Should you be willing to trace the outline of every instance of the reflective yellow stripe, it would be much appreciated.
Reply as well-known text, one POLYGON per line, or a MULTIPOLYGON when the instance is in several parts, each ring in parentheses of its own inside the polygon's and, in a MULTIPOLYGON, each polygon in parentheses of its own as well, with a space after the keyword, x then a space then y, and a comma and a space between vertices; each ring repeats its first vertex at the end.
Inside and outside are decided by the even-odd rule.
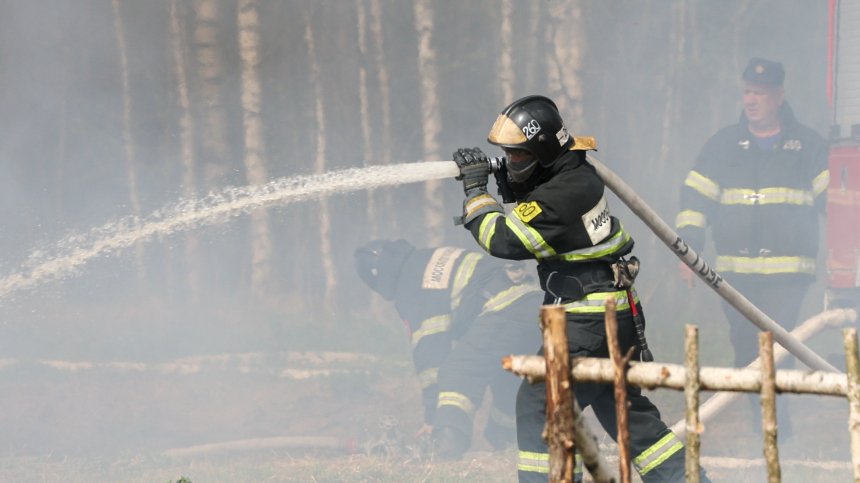
POLYGON ((720 200, 721 204, 741 204, 745 205, 766 204, 781 204, 804 205, 810 206, 814 205, 814 194, 810 191, 779 187, 762 188, 757 192, 750 189, 727 189, 723 191, 720 200))
POLYGON ((480 254, 471 252, 466 254, 459 266, 454 277, 454 281, 452 285, 452 296, 451 309, 453 310, 459 307, 462 297, 462 292, 474 273, 478 261, 484 256, 480 254))
POLYGON ((479 231, 479 243, 488 253, 490 250, 490 245, 496 230, 496 220, 503 214, 497 213, 492 213, 491 215, 485 216, 481 223, 479 231))
POLYGON ((828 197, 828 204, 832 204, 852 206, 860 206, 860 192, 853 190, 845 190, 844 192, 840 189, 827 189, 828 197))
POLYGON ((815 274, 815 259, 806 257, 750 257, 718 256, 715 269, 719 271, 752 274, 800 273, 815 274))
POLYGON ((555 251, 548 245, 540 234, 527 224, 520 220, 518 215, 514 211, 513 216, 506 217, 506 225, 520 240, 528 251, 535 255, 539 259, 549 258, 556 255, 555 251))
POLYGON ((451 319, 450 315, 443 315, 424 320, 418 330, 412 333, 412 343, 413 347, 416 347, 421 339, 426 336, 437 333, 444 332, 450 330, 451 324, 451 319))
POLYGON ((694 189, 703 195, 716 201, 720 196, 720 186, 715 182, 693 170, 688 174, 684 184, 694 189))
POLYGON ((549 473, 549 453, 538 453, 522 451, 519 451, 518 460, 518 470, 522 471, 542 473, 549 473))
POLYGON ((475 410, 475 406, 469 398, 461 393, 451 392, 440 392, 437 407, 440 408, 444 406, 449 405, 457 407, 464 411, 470 418, 474 418, 475 410))
POLYGON ((817 197, 819 195, 825 191, 830 183, 830 175, 829 170, 824 170, 813 180, 812 184, 812 188, 813 195, 817 197))
POLYGON ((589 248, 577 250, 560 254, 557 258, 567 261, 576 261, 594 259, 608 255, 622 248, 631 238, 620 223, 618 232, 607 240, 599 244, 589 248))
MULTIPOLYGON (((589 294, 577 301, 571 303, 565 304, 565 311, 569 313, 602 313, 606 311, 605 304, 605 297, 610 296, 615 297, 616 306, 616 310, 620 311, 629 309, 630 305, 626 290, 621 291, 589 294)), ((639 302, 638 294, 635 289, 630 289, 634 299, 634 304, 639 302)))
MULTIPOLYGON (((519 451, 518 460, 518 470, 541 473, 549 473, 549 454, 545 453, 539 453, 519 451)), ((581 474, 583 470, 583 462, 580 454, 576 452, 575 460, 574 474, 581 474)))
POLYGON ((519 298, 529 293, 535 292, 539 292, 540 288, 534 284, 528 283, 514 286, 497 294, 485 303, 481 314, 499 311, 509 306, 519 298))
POLYGON ((425 370, 418 374, 419 382, 422 388, 426 388, 438 382, 438 376, 439 368, 430 368, 425 370))
POLYGON ((640 476, 643 476, 665 461, 675 453, 683 448, 683 444, 674 433, 670 432, 656 443, 643 452, 632 461, 639 472, 640 476))
POLYGON ((691 210, 685 210, 677 215, 675 224, 676 228, 681 228, 685 226, 694 226, 702 228, 706 228, 706 217, 703 213, 691 210))
POLYGON ((501 205, 490 195, 485 194, 473 198, 467 202, 464 208, 464 213, 467 218, 475 212, 483 207, 495 205, 499 211, 502 211, 501 205))

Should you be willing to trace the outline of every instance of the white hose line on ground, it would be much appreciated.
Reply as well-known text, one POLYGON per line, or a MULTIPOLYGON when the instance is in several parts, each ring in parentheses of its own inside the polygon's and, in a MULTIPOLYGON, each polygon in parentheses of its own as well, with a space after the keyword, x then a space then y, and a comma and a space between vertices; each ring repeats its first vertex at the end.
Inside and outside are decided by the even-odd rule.
POLYGON ((621 199, 662 241, 712 289, 761 330, 771 332, 776 341, 812 369, 831 372, 841 372, 798 340, 754 305, 728 283, 687 245, 668 224, 663 221, 625 182, 593 157, 588 156, 588 160, 595 168, 607 187, 621 199))

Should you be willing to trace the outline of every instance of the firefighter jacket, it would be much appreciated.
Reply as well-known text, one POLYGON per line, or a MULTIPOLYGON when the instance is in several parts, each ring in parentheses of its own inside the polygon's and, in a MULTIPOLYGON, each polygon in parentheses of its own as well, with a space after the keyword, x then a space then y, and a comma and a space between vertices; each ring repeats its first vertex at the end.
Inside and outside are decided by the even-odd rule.
POLYGON ((413 348, 413 359, 422 389, 422 397, 425 410, 425 422, 432 425, 439 396, 438 373, 451 350, 453 342, 466 332, 474 319, 487 310, 500 310, 528 292, 536 290, 534 285, 514 285, 506 275, 502 263, 482 254, 454 247, 443 247, 432 249, 421 249, 412 251, 403 263, 394 299, 395 308, 407 327, 413 348))
POLYGON ((679 235, 695 250, 701 252, 706 239, 705 228, 711 227, 717 255, 715 270, 727 273, 768 276, 768 280, 814 277, 819 237, 818 212, 823 213, 826 205, 826 189, 829 183, 828 158, 829 146, 820 135, 797 121, 787 103, 783 103, 780 114, 781 135, 769 150, 761 150, 743 113, 739 123, 725 127, 708 140, 701 152, 681 191, 681 209, 676 219, 679 235))
MULTIPOLYGON (((602 302, 607 290, 613 287, 610 264, 632 251, 634 241, 617 218, 611 215, 604 192, 604 183, 590 164, 585 161, 585 151, 571 150, 563 155, 547 169, 534 189, 526 194, 510 214, 505 215, 501 207, 471 220, 466 226, 484 249, 493 256, 508 259, 537 259, 542 287, 546 288, 547 274, 570 275, 580 277, 584 274, 609 273, 608 280, 585 290, 586 298, 561 296, 567 303, 567 311, 587 313, 603 311, 602 302)), ((466 215, 477 205, 498 204, 491 196, 484 194, 466 201, 466 215)), ((618 297, 618 310, 630 309, 626 291, 608 291, 618 297)))

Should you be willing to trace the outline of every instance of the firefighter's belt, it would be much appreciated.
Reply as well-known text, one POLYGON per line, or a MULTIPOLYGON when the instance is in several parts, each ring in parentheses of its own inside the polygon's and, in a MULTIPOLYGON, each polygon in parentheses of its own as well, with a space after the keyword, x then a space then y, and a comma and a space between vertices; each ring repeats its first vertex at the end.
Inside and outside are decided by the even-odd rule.
POLYGON ((614 274, 609 263, 585 263, 560 270, 553 270, 541 264, 537 267, 541 288, 554 297, 574 301, 579 300, 591 293, 610 291, 614 290, 614 274))

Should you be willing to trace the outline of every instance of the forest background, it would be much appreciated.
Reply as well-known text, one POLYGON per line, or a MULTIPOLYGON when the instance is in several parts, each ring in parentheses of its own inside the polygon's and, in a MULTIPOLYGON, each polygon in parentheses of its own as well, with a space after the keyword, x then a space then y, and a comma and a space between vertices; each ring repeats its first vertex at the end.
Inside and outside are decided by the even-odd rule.
MULTIPOLYGON (((20 270, 34 254, 49 258, 58 240, 125 216, 146 216, 179 199, 193 199, 227 187, 262 184, 278 178, 374 165, 449 159, 456 148, 477 146, 499 156, 484 140, 499 110, 515 98, 538 92, 556 100, 572 134, 597 137, 599 159, 629 182, 668 222, 677 214, 679 188, 706 138, 740 116, 740 74, 750 57, 761 56, 785 63, 787 96, 798 118, 824 135, 831 121, 827 95, 828 4, 803 0, 376 0, 43 0, 36 2, 0 0, 0 276, 20 270)), ((460 183, 444 180, 357 193, 256 211, 164 237, 145 240, 116 255, 93 260, 69 276, 0 299, 0 358, 154 362, 205 354, 323 350, 355 351, 408 357, 409 348, 395 313, 361 283, 352 267, 352 252, 372 238, 404 238, 421 247, 449 244, 477 248, 467 232, 449 221, 462 207, 460 183)), ((658 360, 680 362, 684 323, 701 326, 704 365, 728 365, 732 359, 725 325, 716 296, 699 284, 691 293, 677 278, 677 259, 614 197, 609 204, 633 234, 643 267, 638 286, 646 306, 650 341, 658 360)), ((824 337, 812 345, 824 355, 840 352, 839 343, 824 337)), ((804 309, 808 316, 821 310, 821 290, 811 293, 804 309)))

